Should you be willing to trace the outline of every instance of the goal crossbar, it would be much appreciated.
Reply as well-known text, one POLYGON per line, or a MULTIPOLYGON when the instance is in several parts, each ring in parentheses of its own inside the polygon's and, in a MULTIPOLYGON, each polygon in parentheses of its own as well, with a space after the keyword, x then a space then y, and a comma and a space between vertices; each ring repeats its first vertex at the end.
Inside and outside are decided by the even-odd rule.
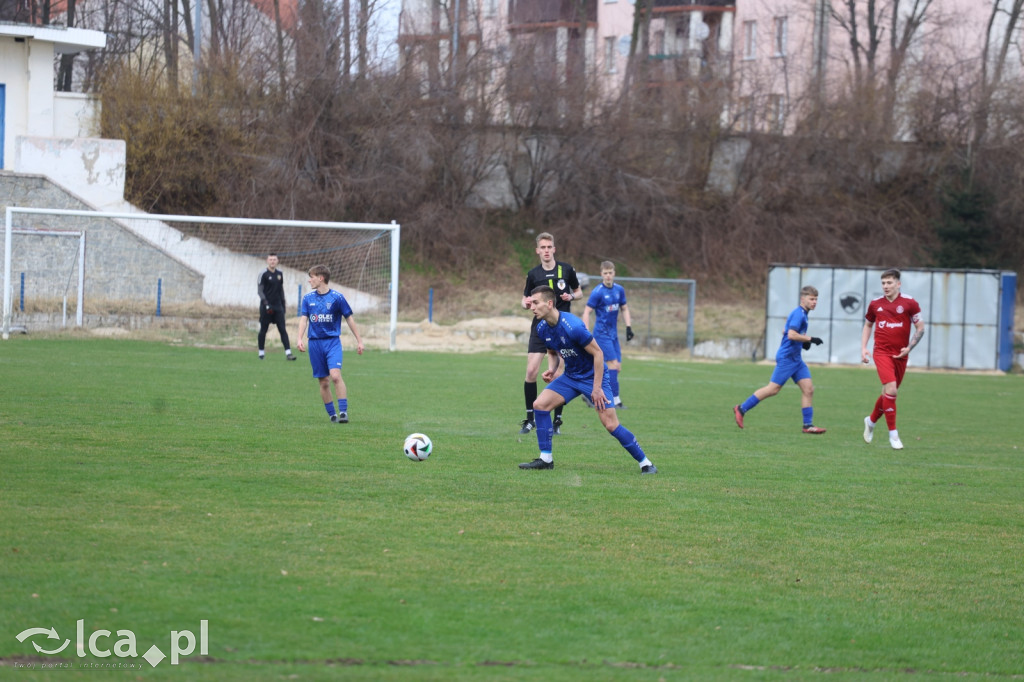
POLYGON ((37 215, 83 217, 131 221, 153 221, 166 223, 221 224, 256 226, 334 229, 349 229, 390 232, 390 264, 389 347, 392 352, 396 349, 400 231, 400 224, 394 221, 390 223, 360 223, 320 221, 264 219, 141 213, 129 212, 112 212, 72 209, 59 209, 7 206, 5 219, 2 338, 8 340, 11 327, 12 313, 12 237, 14 233, 14 215, 37 215))

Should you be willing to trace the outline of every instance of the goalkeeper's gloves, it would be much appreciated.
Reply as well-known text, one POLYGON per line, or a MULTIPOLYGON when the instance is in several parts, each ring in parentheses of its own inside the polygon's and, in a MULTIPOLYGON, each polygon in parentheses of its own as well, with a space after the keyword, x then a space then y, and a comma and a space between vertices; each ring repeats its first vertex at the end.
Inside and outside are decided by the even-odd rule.
POLYGON ((813 337, 808 341, 802 342, 802 346, 804 350, 810 350, 812 345, 820 345, 824 342, 821 338, 817 337, 813 337))
POLYGON ((631 328, 631 326, 627 326, 626 329, 626 338, 627 342, 632 340, 633 339, 635 335, 631 328))

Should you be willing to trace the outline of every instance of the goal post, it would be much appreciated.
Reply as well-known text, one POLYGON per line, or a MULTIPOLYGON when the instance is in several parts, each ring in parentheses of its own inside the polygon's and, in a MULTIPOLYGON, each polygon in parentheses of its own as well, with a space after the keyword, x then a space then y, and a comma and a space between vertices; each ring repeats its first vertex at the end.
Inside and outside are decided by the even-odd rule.
POLYGON ((241 218, 8 206, 6 210, 4 237, 2 335, 9 339, 13 313, 13 278, 15 267, 32 267, 13 247, 15 234, 66 227, 90 236, 82 267, 84 277, 78 288, 80 315, 83 305, 100 313, 126 309, 141 316, 144 310, 160 314, 159 296, 163 296, 163 310, 202 310, 201 316, 231 310, 235 316, 246 315, 254 317, 258 304, 256 283, 268 253, 277 253, 285 276, 286 298, 297 314, 298 296, 307 287, 306 274, 313 264, 325 264, 332 270, 331 287, 340 289, 349 301, 363 331, 387 336, 388 349, 396 348, 400 233, 399 223, 364 223, 241 218))
MULTIPOLYGON (((677 351, 685 348, 692 356, 694 348, 694 319, 696 300, 696 279, 684 279, 632 277, 615 277, 615 282, 621 284, 625 289, 633 330, 640 345, 646 349, 665 351, 677 351)), ((579 273, 580 278, 585 280, 589 289, 585 296, 589 297, 589 292, 602 284, 600 275, 579 273)), ((620 316, 619 328, 620 334, 624 334, 625 325, 620 316)))
MULTIPOLYGON (((72 284, 71 278, 77 271, 77 279, 75 308, 76 314, 76 326, 82 326, 83 320, 84 265, 86 242, 86 233, 82 231, 35 229, 13 229, 11 240, 17 235, 42 242, 48 238, 56 238, 61 241, 70 240, 70 248, 65 248, 62 253, 60 248, 40 248, 43 263, 38 266, 47 268, 54 276, 49 279, 51 286, 49 290, 42 292, 40 297, 45 300, 61 302, 62 326, 66 326, 67 296, 72 284), (66 269, 68 278, 58 278, 54 275, 61 275, 66 269), (57 263, 64 256, 63 268, 57 268, 57 263)), ((6 304, 9 295, 13 299, 13 294, 12 287, 5 287, 4 300, 6 304)), ((8 328, 4 327, 4 339, 8 338, 7 334, 8 328)), ((13 300, 9 303, 13 310, 13 300)))

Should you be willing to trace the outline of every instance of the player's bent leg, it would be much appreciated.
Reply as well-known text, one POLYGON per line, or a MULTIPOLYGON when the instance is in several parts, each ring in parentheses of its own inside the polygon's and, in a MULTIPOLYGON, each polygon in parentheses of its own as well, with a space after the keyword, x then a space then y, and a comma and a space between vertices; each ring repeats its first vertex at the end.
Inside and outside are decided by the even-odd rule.
POLYGON ((656 466, 649 460, 638 442, 634 434, 625 427, 619 424, 615 428, 609 430, 610 434, 617 439, 622 446, 634 459, 639 465, 642 474, 654 474, 658 473, 656 466))
POLYGON ((545 389, 533 403, 533 413, 535 417, 535 425, 540 453, 537 458, 529 462, 519 463, 519 469, 536 469, 545 470, 554 468, 552 451, 553 429, 551 415, 551 411, 565 402, 563 396, 549 389, 545 389))
POLYGON ((897 411, 896 407, 897 391, 895 381, 885 385, 881 398, 881 405, 883 414, 888 428, 890 432, 890 439, 899 440, 897 435, 893 436, 897 429, 896 422, 897 411))
POLYGON ((782 385, 771 380, 768 384, 763 387, 758 389, 753 393, 753 397, 756 397, 759 402, 776 395, 781 391, 782 385))
POLYGON ((824 434, 827 430, 813 425, 813 410, 812 401, 814 389, 812 381, 809 377, 805 377, 796 382, 802 393, 801 403, 802 409, 803 433, 817 435, 824 434))
POLYGON ((550 388, 545 388, 534 402, 533 406, 535 411, 540 410, 551 412, 556 408, 566 403, 565 397, 550 388))
POLYGON ((781 384, 774 382, 775 376, 773 374, 773 379, 765 386, 758 389, 753 393, 741 404, 734 406, 733 411, 734 417, 738 427, 742 429, 744 425, 743 419, 744 415, 758 405, 761 401, 777 394, 781 389, 781 384))
POLYGON ((610 406, 605 409, 597 412, 603 426, 611 433, 620 425, 616 410, 610 406))

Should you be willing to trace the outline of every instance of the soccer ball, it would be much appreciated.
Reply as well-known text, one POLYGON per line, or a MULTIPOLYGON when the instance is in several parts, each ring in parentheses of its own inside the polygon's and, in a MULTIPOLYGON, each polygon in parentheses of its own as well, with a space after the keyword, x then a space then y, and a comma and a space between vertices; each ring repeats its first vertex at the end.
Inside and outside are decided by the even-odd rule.
POLYGON ((430 438, 424 434, 420 433, 413 433, 406 437, 404 444, 404 453, 410 460, 417 461, 422 461, 428 458, 432 451, 432 442, 430 438))

